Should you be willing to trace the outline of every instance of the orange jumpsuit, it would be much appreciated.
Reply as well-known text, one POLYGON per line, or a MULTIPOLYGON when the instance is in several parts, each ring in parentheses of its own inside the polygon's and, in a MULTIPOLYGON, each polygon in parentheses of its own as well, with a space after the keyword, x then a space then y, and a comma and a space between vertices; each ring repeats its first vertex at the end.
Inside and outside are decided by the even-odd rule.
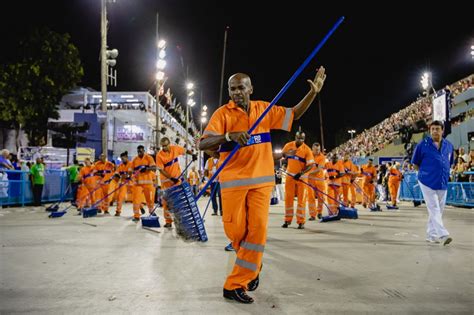
MULTIPOLYGON (((153 210, 154 204, 154 200, 155 188, 153 184, 154 178, 156 176, 154 171, 148 170, 144 172, 138 172, 135 177, 134 182, 134 186, 132 192, 134 218, 140 218, 140 208, 144 195, 150 214, 153 210)), ((151 156, 145 153, 141 159, 138 155, 133 159, 132 164, 133 171, 135 172, 139 170, 141 166, 155 166, 155 162, 151 156)))
MULTIPOLYGON (((222 205, 225 210, 222 216, 225 232, 237 254, 237 258, 234 266, 224 285, 224 289, 231 290, 238 288, 247 289, 247 284, 258 276, 261 265, 266 241, 268 218, 271 194, 275 181, 273 156, 269 133, 272 128, 290 131, 293 119, 293 110, 289 108, 274 106, 253 132, 249 144, 239 149, 219 175, 222 195, 222 205)), ((247 112, 231 101, 229 103, 218 108, 211 118, 202 138, 211 135, 223 135, 227 132, 247 131, 270 103, 259 101, 250 101, 249 108, 247 112)), ((233 141, 221 145, 220 162, 224 161, 232 149, 233 141)))
POLYGON ((334 176, 338 176, 344 173, 344 167, 343 162, 339 160, 334 165, 331 160, 325 164, 326 169, 327 173, 328 187, 328 197, 329 215, 338 215, 338 209, 341 191, 342 179, 341 177, 337 177, 332 179, 330 178, 334 176))
MULTIPOLYGON (((157 153, 156 158, 156 163, 158 168, 164 170, 173 177, 178 178, 181 173, 180 165, 179 167, 178 157, 185 154, 186 152, 185 148, 178 146, 174 145, 170 145, 170 151, 166 152, 162 150, 157 153)), ((160 173, 161 187, 163 191, 175 185, 172 181, 160 173)), ((164 216, 166 223, 172 223, 173 221, 166 202, 164 199, 162 202, 163 206, 163 210, 164 216)), ((176 183, 179 184, 180 182, 176 183)))
POLYGON ((399 188, 401 180, 401 172, 397 169, 393 167, 392 167, 389 172, 389 177, 388 184, 392 203, 395 207, 399 188))
POLYGON ((131 180, 127 181, 128 176, 130 176, 132 171, 133 171, 132 162, 128 161, 127 163, 123 163, 119 165, 116 171, 116 175, 117 174, 120 176, 120 180, 118 181, 118 185, 123 185, 118 189, 117 200, 117 204, 116 213, 121 213, 123 202, 125 200, 128 188, 129 184, 130 186, 130 181, 131 180))
POLYGON ((344 171, 344 175, 342 178, 342 186, 343 202, 345 206, 355 207, 356 199, 355 187, 352 183, 354 180, 358 171, 357 166, 354 165, 351 160, 346 160, 348 161, 343 161, 344 171), (349 198, 349 192, 350 194, 350 201, 349 198))
POLYGON ((79 173, 82 185, 80 187, 78 191, 78 208, 81 209, 85 207, 86 205, 89 206, 99 200, 101 194, 97 193, 101 190, 97 190, 99 183, 100 178, 95 175, 94 165, 86 166, 82 167, 79 173))
POLYGON ((111 190, 110 183, 112 177, 115 171, 115 165, 108 161, 105 162, 99 161, 95 163, 94 167, 97 173, 102 175, 100 183, 101 187, 98 191, 99 193, 100 199, 105 198, 101 203, 100 209, 105 212, 108 212, 109 205, 112 198, 112 196, 107 196, 111 190))
MULTIPOLYGON (((307 191, 307 186, 299 180, 295 180, 292 176, 287 176, 285 184, 285 217, 284 219, 286 223, 291 223, 294 215, 294 197, 297 196, 297 203, 296 220, 298 224, 305 224, 305 214, 307 191)), ((297 148, 295 140, 288 143, 284 146, 282 151, 285 152, 292 150, 296 151, 295 155, 287 157, 288 161, 287 172, 291 175, 295 175, 303 170, 306 166, 314 163, 314 157, 310 148, 304 143, 297 148)), ((307 182, 309 176, 305 174, 299 178, 303 181, 307 182)))
POLYGON ((375 187, 374 182, 377 176, 377 173, 374 165, 371 166, 365 165, 361 167, 361 172, 364 177, 364 181, 363 188, 365 196, 364 197, 364 203, 363 201, 364 207, 368 202, 369 206, 371 206, 375 205, 375 187))
POLYGON ((316 217, 317 214, 322 214, 323 204, 325 201, 325 195, 322 193, 326 193, 326 186, 325 179, 324 166, 326 162, 326 158, 324 154, 320 153, 320 154, 314 157, 315 163, 313 167, 310 171, 308 176, 309 178, 309 182, 312 186, 318 188, 319 192, 307 186, 308 198, 308 202, 309 212, 311 217, 316 217), (317 205, 316 204, 316 199, 318 200, 317 205))

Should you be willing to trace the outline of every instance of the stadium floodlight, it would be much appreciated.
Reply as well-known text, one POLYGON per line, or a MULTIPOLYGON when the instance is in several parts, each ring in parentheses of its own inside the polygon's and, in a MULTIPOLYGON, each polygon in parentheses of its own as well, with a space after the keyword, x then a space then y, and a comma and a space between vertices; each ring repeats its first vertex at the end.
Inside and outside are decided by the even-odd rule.
POLYGON ((194 95, 194 91, 191 90, 188 94, 188 97, 192 97, 194 95))
POLYGON ((430 79, 430 73, 426 72, 425 72, 421 78, 420 82, 424 90, 428 90, 430 83, 429 85, 430 79))
POLYGON ((207 111, 208 108, 207 105, 204 105, 203 107, 203 111, 207 111))
POLYGON ((350 130, 346 131, 349 133, 350 133, 351 137, 351 140, 353 138, 353 134, 357 131, 353 129, 350 130))
POLYGON ((163 49, 166 45, 166 41, 162 39, 163 40, 159 40, 158 43, 158 48, 163 49))
POLYGON ((201 112, 201 116, 203 116, 203 117, 207 116, 207 112, 206 111, 202 111, 204 112, 201 112))
POLYGON ((207 117, 201 117, 201 123, 206 123, 207 121, 207 117))
POLYGON ((274 153, 278 154, 282 153, 282 149, 278 148, 279 149, 275 149, 274 152, 274 153))
POLYGON ((159 53, 159 57, 160 59, 164 59, 166 57, 166 53, 165 49, 161 49, 159 53))
POLYGON ((159 70, 164 70, 166 66, 166 61, 162 59, 160 59, 158 60, 156 65, 159 70))
POLYGON ((165 73, 162 71, 158 71, 156 75, 156 79, 159 81, 163 80, 165 76, 165 73))
POLYGON ((187 90, 192 90, 194 88, 194 84, 192 82, 188 82, 186 86, 187 90))

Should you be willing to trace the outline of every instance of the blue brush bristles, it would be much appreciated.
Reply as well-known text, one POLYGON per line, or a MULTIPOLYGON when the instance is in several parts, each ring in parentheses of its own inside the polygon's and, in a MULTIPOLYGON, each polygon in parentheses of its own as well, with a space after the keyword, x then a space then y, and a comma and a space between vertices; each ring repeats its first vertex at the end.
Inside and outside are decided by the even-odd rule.
POLYGON ((187 182, 185 182, 177 186, 167 189, 164 194, 164 197, 173 216, 177 232, 180 236, 187 240, 201 241, 204 242, 208 240, 204 225, 194 195, 190 186, 187 182))

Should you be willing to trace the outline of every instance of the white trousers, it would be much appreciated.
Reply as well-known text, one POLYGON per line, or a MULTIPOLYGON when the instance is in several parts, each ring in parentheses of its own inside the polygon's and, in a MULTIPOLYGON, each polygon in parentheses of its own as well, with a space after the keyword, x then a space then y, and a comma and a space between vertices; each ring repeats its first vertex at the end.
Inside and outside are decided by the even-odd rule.
POLYGON ((449 235, 449 233, 443 225, 442 216, 446 202, 447 190, 434 190, 426 186, 419 182, 420 187, 423 195, 424 200, 426 204, 429 216, 428 220, 427 229, 427 237, 437 238, 449 235))

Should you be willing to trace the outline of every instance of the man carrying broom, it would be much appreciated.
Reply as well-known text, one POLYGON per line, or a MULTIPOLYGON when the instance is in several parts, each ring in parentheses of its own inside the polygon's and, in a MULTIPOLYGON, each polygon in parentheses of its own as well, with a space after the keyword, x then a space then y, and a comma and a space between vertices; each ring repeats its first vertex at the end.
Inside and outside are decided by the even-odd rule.
POLYGON ((260 123, 251 135, 246 132, 270 103, 262 101, 250 101, 250 95, 254 92, 249 75, 238 73, 231 76, 228 82, 229 95, 231 100, 226 104, 217 109, 212 116, 199 144, 200 150, 216 150, 220 146, 220 158, 222 162, 237 143, 242 146, 230 160, 219 176, 222 195, 223 216, 224 230, 237 254, 237 258, 233 270, 225 282, 223 294, 225 298, 248 304, 254 301, 246 292, 257 289, 259 282, 259 275, 262 265, 262 258, 266 240, 269 206, 269 202, 274 184, 274 175, 272 149, 270 135, 270 129, 291 130, 292 121, 300 118, 308 108, 322 88, 326 77, 324 67, 320 67, 313 81, 309 80, 310 90, 298 104, 292 108, 274 106, 260 123))

